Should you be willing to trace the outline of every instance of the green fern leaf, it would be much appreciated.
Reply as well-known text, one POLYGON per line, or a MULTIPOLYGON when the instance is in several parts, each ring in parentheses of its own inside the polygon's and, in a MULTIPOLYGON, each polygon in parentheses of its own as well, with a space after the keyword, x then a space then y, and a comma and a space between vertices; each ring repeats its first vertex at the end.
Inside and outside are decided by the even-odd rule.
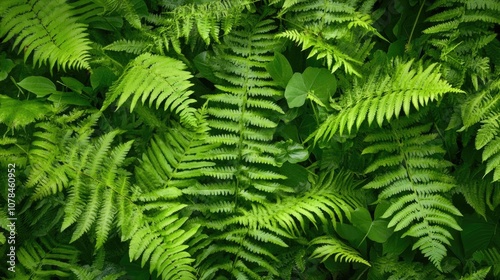
POLYGON ((32 240, 25 242, 19 249, 17 256, 21 265, 29 271, 32 276, 44 278, 48 275, 61 278, 70 276, 70 269, 75 266, 78 259, 79 252, 75 247, 59 243, 49 237, 45 237, 38 240, 32 240))
POLYGON ((412 249, 418 249, 441 271, 441 263, 447 252, 446 245, 451 245, 450 240, 452 236, 448 229, 462 230, 453 216, 461 216, 459 210, 443 195, 455 187, 454 179, 446 174, 446 170, 451 164, 438 157, 445 152, 440 147, 434 143, 437 135, 428 133, 430 125, 420 125, 412 126, 404 119, 391 121, 392 128, 375 133, 364 140, 371 143, 362 153, 375 153, 380 156, 367 168, 365 172, 372 172, 376 170, 383 175, 378 175, 370 182, 363 187, 367 189, 381 189, 378 202, 390 200, 391 204, 381 218, 391 218, 387 227, 394 227, 395 231, 405 230, 403 236, 410 236, 418 238, 412 249), (397 147, 395 150, 390 145, 397 147))
POLYGON ((194 115, 195 109, 188 106, 196 101, 190 98, 192 91, 188 89, 193 85, 188 81, 192 77, 190 73, 184 70, 187 67, 181 62, 171 58, 153 55, 146 53, 134 59, 126 68, 119 80, 115 82, 110 90, 111 94, 107 96, 101 111, 106 109, 110 105, 119 97, 117 107, 122 106, 128 99, 132 97, 130 108, 131 112, 140 99, 142 103, 146 103, 149 99, 149 107, 155 103, 157 109, 162 105, 164 110, 168 109, 179 114, 181 121, 189 125, 194 125, 196 121, 194 115), (169 68, 169 72, 164 70, 169 68))
POLYGON ((148 43, 141 40, 127 40, 123 39, 114 42, 104 47, 103 50, 118 51, 122 51, 137 55, 143 54, 143 53, 151 51, 151 45, 148 43))
POLYGON ((73 12, 72 7, 63 0, 33 0, 29 1, 15 0, 3 1, 2 9, 0 8, 1 21, 0 22, 0 37, 5 37, 3 43, 15 37, 13 46, 19 48, 19 52, 23 49, 25 61, 32 52, 33 56, 34 65, 48 63, 51 69, 56 65, 64 70, 67 68, 81 68, 90 69, 88 62, 89 58, 90 43, 86 33, 86 25, 78 23, 78 19, 73 12))
POLYGON ((316 248, 311 255, 311 258, 321 258, 323 262, 331 256, 334 256, 334 260, 337 262, 338 261, 355 262, 362 263, 368 266, 371 266, 369 262, 362 258, 359 252, 350 247, 339 240, 330 236, 324 236, 313 239, 310 243, 310 245, 322 245, 316 248))
POLYGON ((330 115, 326 121, 319 127, 314 136, 315 142, 321 139, 326 140, 330 140, 338 131, 341 135, 346 127, 349 134, 355 123, 358 130, 360 126, 366 120, 370 125, 375 119, 378 125, 382 126, 384 120, 391 121, 394 117, 399 118, 401 107, 407 116, 410 114, 410 108, 413 107, 418 110, 420 106, 425 106, 431 101, 437 100, 446 93, 457 93, 462 91, 450 86, 447 82, 443 80, 435 64, 431 65, 424 69, 420 64, 417 69, 413 69, 413 60, 405 63, 396 60, 386 74, 380 77, 380 69, 373 72, 360 86, 356 86, 344 96, 342 97, 341 104, 342 110, 336 115, 330 115))

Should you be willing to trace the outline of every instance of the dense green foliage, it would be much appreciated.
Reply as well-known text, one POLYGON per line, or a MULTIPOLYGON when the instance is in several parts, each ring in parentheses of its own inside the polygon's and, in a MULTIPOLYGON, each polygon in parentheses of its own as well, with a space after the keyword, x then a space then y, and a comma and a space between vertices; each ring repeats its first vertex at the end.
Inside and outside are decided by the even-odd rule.
POLYGON ((0 275, 15 279, 460 279, 498 279, 500 275, 500 48, 500 2, 496 0, 404 0, 398 1, 320 0, 3 0, 0 4, 0 182, 16 182, 1 190, 0 239, 2 264, 15 245, 15 272, 1 264, 0 275), (8 223, 16 216, 15 244, 8 223))

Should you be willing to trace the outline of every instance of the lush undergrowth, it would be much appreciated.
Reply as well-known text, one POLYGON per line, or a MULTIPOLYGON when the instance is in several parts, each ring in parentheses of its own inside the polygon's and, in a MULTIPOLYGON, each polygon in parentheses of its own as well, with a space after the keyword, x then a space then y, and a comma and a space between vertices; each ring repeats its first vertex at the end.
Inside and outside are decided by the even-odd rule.
POLYGON ((496 0, 389 1, 269 0, 3 0, 0 4, 0 173, 2 202, 0 214, 1 276, 10 279, 449 279, 498 279, 500 275, 500 54, 500 3, 496 0))

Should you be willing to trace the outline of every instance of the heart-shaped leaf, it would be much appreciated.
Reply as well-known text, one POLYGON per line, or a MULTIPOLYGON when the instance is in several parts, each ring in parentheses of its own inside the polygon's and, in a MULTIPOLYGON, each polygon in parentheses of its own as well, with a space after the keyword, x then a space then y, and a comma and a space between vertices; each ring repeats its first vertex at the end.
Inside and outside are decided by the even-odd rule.
POLYGON ((308 67, 303 74, 295 73, 289 81, 285 89, 285 97, 290 108, 299 107, 303 105, 310 94, 312 100, 319 100, 321 105, 328 104, 330 98, 337 88, 337 82, 334 76, 326 69, 320 68, 308 67))
POLYGON ((286 87, 285 92, 285 97, 287 101, 289 108, 300 107, 304 104, 307 96, 308 90, 305 84, 303 77, 301 73, 295 73, 289 81, 286 87))

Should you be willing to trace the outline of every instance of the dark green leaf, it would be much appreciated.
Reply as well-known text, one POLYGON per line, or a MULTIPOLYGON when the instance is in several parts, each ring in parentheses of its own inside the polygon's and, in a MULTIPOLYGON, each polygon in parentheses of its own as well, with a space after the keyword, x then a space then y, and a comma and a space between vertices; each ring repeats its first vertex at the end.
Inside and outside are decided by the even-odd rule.
POLYGON ((213 83, 217 83, 219 80, 215 75, 213 71, 212 63, 212 56, 211 52, 205 51, 196 56, 193 61, 195 66, 198 70, 203 78, 207 79, 213 83))
POLYGON ((0 81, 5 80, 10 72, 15 66, 14 62, 12 60, 8 59, 0 58, 0 81))
POLYGON ((351 223, 356 227, 362 231, 369 239, 379 243, 383 243, 389 238, 393 231, 388 228, 388 221, 380 219, 373 221, 370 214, 368 210, 364 208, 358 208, 351 213, 351 223))
POLYGON ((266 64, 266 68, 271 76, 278 84, 284 88, 286 88, 289 80, 292 78, 293 73, 292 68, 285 56, 280 53, 275 53, 274 60, 266 64))
POLYGON ((68 105, 69 105, 90 106, 90 102, 86 99, 80 95, 74 92, 56 92, 47 99, 54 102, 55 103, 60 103, 68 105))
POLYGON ((91 85, 93 89, 96 89, 100 87, 109 87, 117 78, 117 76, 107 67, 102 66, 97 68, 91 73, 90 79, 91 85))
POLYGON ((70 77, 61 77, 61 79, 65 86, 66 86, 70 89, 78 93, 81 93, 83 88, 86 87, 81 82, 74 78, 70 77))

